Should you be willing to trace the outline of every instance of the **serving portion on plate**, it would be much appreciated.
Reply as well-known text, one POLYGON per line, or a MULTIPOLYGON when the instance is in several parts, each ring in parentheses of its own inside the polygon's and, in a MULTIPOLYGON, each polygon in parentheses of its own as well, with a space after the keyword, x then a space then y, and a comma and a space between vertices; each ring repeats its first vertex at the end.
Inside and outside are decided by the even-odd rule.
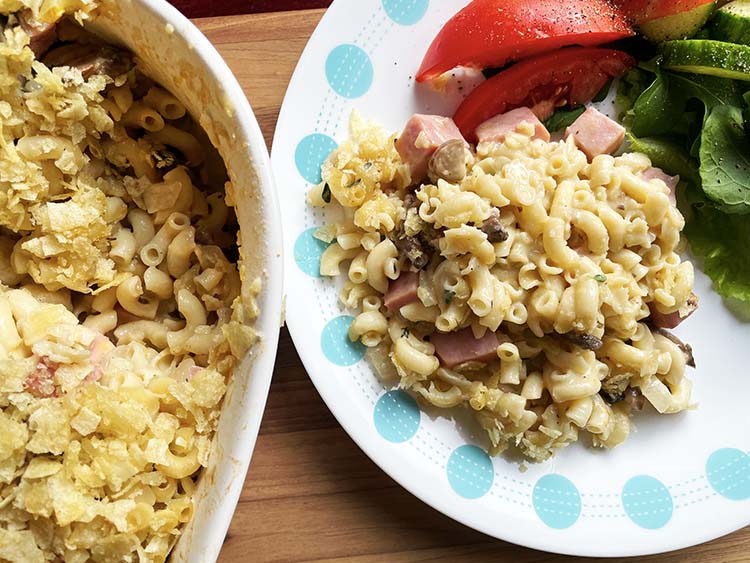
POLYGON ((242 484, 270 380, 280 309, 279 232, 263 224, 264 218, 278 224, 262 138, 240 89, 207 41, 173 8, 153 1, 127 5, 105 2, 0 3, 3 27, 0 167, 0 503, 0 560, 24 563, 50 561, 165 561, 192 521, 209 522, 182 540, 173 559, 216 556, 242 484), (173 58, 190 44, 196 53, 186 58, 173 58), (185 96, 191 79, 201 86, 185 96), (253 361, 256 378, 248 381, 253 361))
POLYGON ((286 202, 288 258, 288 324, 305 366, 329 407, 357 443, 399 483, 446 514, 496 537, 551 551, 589 555, 638 555, 692 545, 745 525, 750 475, 749 431, 736 390, 750 390, 743 373, 741 345, 750 335, 741 315, 747 301, 741 214, 748 169, 726 143, 726 163, 713 144, 718 129, 743 144, 742 117, 733 126, 715 99, 731 102, 741 117, 747 102, 745 47, 716 30, 741 24, 745 12, 730 4, 705 27, 716 6, 706 2, 681 3, 537 2, 490 0, 445 3, 372 1, 362 13, 352 3, 338 0, 324 18, 299 63, 280 116, 273 151, 274 172, 286 202), (736 237, 720 233, 718 213, 727 214, 723 222, 736 237), (352 37, 331 35, 345 21, 352 37), (710 430, 714 420, 722 420, 721 433, 710 430), (724 248, 738 251, 732 264, 724 248))
POLYGON ((313 234, 331 245, 321 255, 320 274, 338 276, 342 261, 350 260, 340 299, 348 308, 359 311, 349 329, 349 338, 368 346, 367 356, 380 379, 412 392, 436 408, 469 407, 489 436, 493 455, 514 446, 531 461, 543 461, 588 431, 595 447, 616 447, 630 435, 630 416, 648 401, 659 413, 677 413, 690 407, 691 382, 685 376, 686 365, 694 365, 691 348, 668 331, 696 310, 693 265, 675 253, 684 221, 661 171, 653 167, 646 156, 635 152, 612 157, 624 139, 625 129, 591 107, 567 128, 565 140, 550 142, 550 134, 529 108, 517 108, 477 126, 477 151, 472 151, 451 118, 415 114, 397 139, 373 124, 353 118, 350 137, 323 163, 323 181, 309 193, 312 205, 339 207, 344 219, 313 234))

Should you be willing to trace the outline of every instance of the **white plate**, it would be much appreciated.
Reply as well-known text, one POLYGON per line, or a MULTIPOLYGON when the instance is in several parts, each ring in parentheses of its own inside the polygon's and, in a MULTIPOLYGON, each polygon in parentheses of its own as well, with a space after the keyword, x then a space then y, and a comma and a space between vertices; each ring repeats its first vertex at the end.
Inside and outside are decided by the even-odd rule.
POLYGON ((362 357, 362 348, 349 343, 346 334, 351 314, 339 306, 334 281, 317 277, 318 260, 323 246, 309 235, 325 221, 324 212, 306 207, 305 192, 319 177, 318 167, 336 143, 346 137, 349 112, 354 108, 384 124, 389 130, 398 131, 414 111, 451 114, 456 102, 427 92, 414 84, 413 76, 431 39, 448 18, 468 1, 462 0, 337 0, 326 14, 306 48, 289 87, 280 116, 273 146, 272 164, 281 199, 286 252, 287 323, 307 371, 329 408, 358 445, 395 480, 428 504, 460 522, 498 538, 547 551, 592 556, 642 555, 677 549, 713 539, 750 523, 750 417, 750 373, 745 360, 750 340, 750 327, 732 316, 703 274, 697 274, 696 290, 702 302, 699 310, 675 332, 693 345, 698 369, 691 372, 698 409, 677 415, 635 417, 636 430, 625 444, 612 451, 595 451, 576 443, 548 462, 520 471, 518 463, 503 457, 491 459, 484 454, 485 438, 457 412, 447 417, 421 411, 407 394, 383 388, 362 357))

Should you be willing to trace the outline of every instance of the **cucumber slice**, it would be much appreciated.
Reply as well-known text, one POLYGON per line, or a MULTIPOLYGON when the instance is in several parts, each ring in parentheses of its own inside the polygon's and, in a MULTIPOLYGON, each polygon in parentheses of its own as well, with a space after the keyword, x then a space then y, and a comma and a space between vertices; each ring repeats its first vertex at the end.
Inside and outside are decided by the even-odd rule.
POLYGON ((650 42, 655 43, 679 39, 686 39, 691 37, 697 33, 704 25, 708 20, 715 8, 716 2, 709 2, 709 3, 699 6, 691 10, 645 22, 640 25, 640 31, 650 42))
POLYGON ((724 6, 716 12, 711 23, 711 37, 714 39, 741 44, 750 45, 750 0, 734 0, 724 6))
POLYGON ((713 40, 677 40, 663 43, 661 47, 662 57, 662 67, 677 71, 708 75, 744 81, 750 81, 750 46, 740 45, 713 40))

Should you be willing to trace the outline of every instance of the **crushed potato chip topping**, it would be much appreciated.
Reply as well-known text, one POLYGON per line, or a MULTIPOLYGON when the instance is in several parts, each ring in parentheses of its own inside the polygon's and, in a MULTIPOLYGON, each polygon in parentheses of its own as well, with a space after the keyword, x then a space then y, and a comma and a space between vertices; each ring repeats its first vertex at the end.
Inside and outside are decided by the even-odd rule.
POLYGON ((245 296, 240 296, 243 268, 237 257, 237 226, 231 200, 232 188, 216 151, 176 98, 141 73, 128 53, 106 46, 81 26, 96 7, 95 0, 0 0, 0 15, 7 19, 0 36, 0 429, 0 562, 164 562, 193 511, 192 497, 202 468, 207 466, 225 392, 235 367, 259 338, 252 325, 259 313, 255 298, 261 290, 260 280, 245 280, 245 296))

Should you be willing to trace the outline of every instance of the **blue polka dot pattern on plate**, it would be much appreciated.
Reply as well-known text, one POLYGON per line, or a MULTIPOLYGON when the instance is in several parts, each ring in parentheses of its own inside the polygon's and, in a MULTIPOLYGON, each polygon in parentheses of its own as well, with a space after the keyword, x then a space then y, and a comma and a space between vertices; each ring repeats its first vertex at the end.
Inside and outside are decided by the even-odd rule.
POLYGON ((350 44, 343 44, 333 49, 327 58, 325 68, 327 80, 332 89, 342 97, 350 99, 359 98, 368 91, 373 81, 374 73, 372 62, 366 52, 358 46, 350 44))
POLYGON ((397 443, 406 442, 414 436, 419 428, 421 415, 420 410, 415 400, 403 390, 394 390, 382 395, 377 402, 374 413, 374 424, 379 434, 389 442, 397 443))
POLYGON ((299 268, 308 275, 314 277, 320 277, 320 262, 322 254, 329 245, 313 236, 312 234, 318 229, 314 227, 305 231, 299 235, 295 242, 294 249, 294 259, 299 268))
POLYGON ((337 148, 337 143, 330 137, 326 135, 318 133, 314 133, 303 138, 297 146, 295 153, 295 163, 298 170, 304 179, 313 184, 317 184, 321 182, 321 166, 330 153, 337 148))
POLYGON ((420 21, 426 12, 429 4, 429 0, 383 0, 383 6, 388 16, 396 23, 402 25, 412 25, 420 21))
POLYGON ((540 478, 535 485, 532 495, 534 508, 539 518, 548 526, 555 529, 565 529, 571 527, 578 519, 581 513, 582 505, 580 494, 575 485, 567 478, 558 474, 549 474, 540 478))
POLYGON ((667 524, 673 515, 673 501, 670 492, 662 482, 651 476, 642 475, 631 478, 625 485, 622 492, 622 504, 627 515, 635 524, 643 528, 653 530, 661 528, 667 524))
POLYGON ((328 322, 323 331, 321 337, 321 346, 325 356, 333 363, 339 366, 349 366, 355 364, 364 356, 365 348, 360 342, 353 342, 349 339, 348 332, 350 326, 354 318, 350 316, 339 316, 328 322))
POLYGON ((476 499, 485 495, 490 489, 494 480, 494 468, 491 460, 484 450, 476 446, 470 445, 463 445, 454 450, 448 460, 447 467, 447 474, 449 482, 454 491, 461 496, 468 499, 476 499))
POLYGON ((750 456, 741 450, 730 448, 726 448, 715 451, 709 458, 706 465, 706 474, 711 487, 720 495, 731 500, 743 500, 750 499, 750 456))

